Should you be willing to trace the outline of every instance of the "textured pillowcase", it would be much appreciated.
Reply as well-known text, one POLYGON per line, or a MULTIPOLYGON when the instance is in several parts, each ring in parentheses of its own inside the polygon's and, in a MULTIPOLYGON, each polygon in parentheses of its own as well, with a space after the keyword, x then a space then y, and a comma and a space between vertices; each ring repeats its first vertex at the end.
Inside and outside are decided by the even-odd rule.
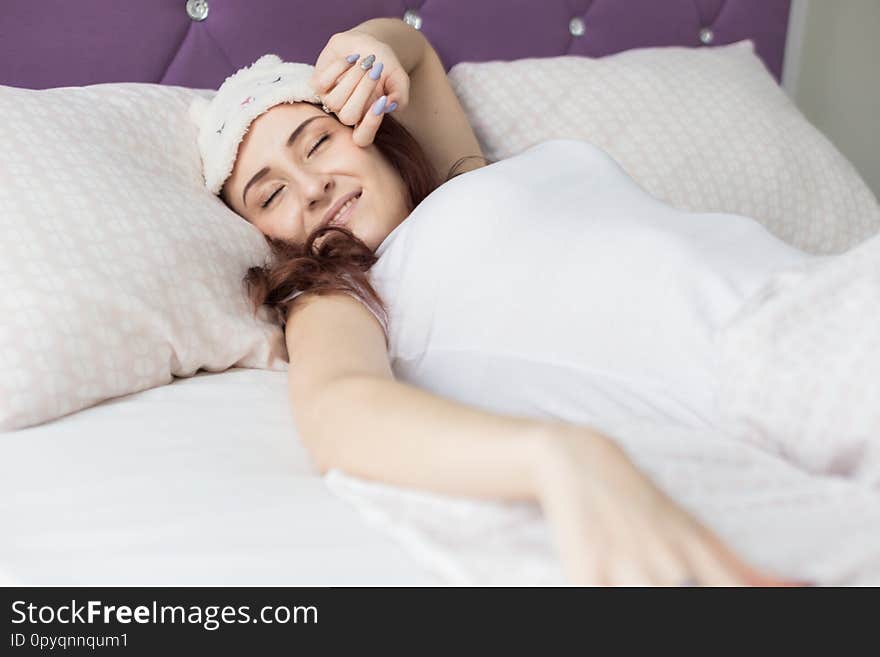
POLYGON ((456 64, 448 75, 488 158, 499 160, 550 138, 584 138, 606 150, 646 191, 680 209, 739 214, 756 219, 780 239, 811 253, 838 253, 853 246, 880 230, 880 205, 848 160, 797 110, 755 54, 751 40, 730 45, 697 49, 677 47, 638 49, 596 59, 576 56, 456 64))
POLYGON ((719 399, 722 422, 734 435, 792 460, 811 472, 856 477, 880 488, 880 236, 876 236, 846 253, 778 272, 740 310, 719 333, 722 382, 719 399))
POLYGON ((204 189, 195 132, 186 113, 193 96, 214 93, 160 85, 125 83, 37 91, 0 86, 0 140, 4 152, 0 162, 0 236, 3 254, 0 271, 0 431, 35 425, 111 398, 172 382, 172 376, 190 376, 198 370, 221 371, 233 366, 284 370, 287 366, 283 332, 262 307, 254 319, 241 279, 250 265, 261 264, 271 255, 261 233, 204 189))

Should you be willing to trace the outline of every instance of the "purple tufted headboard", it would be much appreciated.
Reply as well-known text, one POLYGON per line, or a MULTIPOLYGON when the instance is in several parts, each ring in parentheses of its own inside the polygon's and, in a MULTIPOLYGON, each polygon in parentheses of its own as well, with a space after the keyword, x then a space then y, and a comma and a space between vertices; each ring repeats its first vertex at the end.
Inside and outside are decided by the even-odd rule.
POLYGON ((520 58, 568 55, 601 56, 637 47, 680 45, 698 47, 720 45, 751 38, 769 70, 780 81, 790 0, 140 0, 0 0, 0 84, 35 89, 112 82, 147 82, 215 89, 229 74, 270 51, 287 60, 314 63, 330 35, 373 17, 402 17, 425 34, 448 68, 461 61, 511 60, 520 58))

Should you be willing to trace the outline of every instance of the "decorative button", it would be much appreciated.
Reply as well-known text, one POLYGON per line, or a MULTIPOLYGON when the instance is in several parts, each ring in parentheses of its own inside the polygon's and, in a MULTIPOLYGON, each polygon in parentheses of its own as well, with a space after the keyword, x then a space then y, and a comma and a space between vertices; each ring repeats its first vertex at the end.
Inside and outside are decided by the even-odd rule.
POLYGON ((201 21, 206 19, 209 11, 209 8, 207 0, 187 0, 186 5, 186 11, 190 18, 195 21, 201 21))
POLYGON ((712 43, 714 39, 714 33, 709 27, 705 27, 700 30, 699 35, 699 39, 704 45, 708 45, 712 43))
POLYGON ((579 17, 575 17, 570 20, 569 26, 569 30, 572 35, 578 37, 583 35, 585 31, 585 25, 583 19, 579 17))
POLYGON ((403 17, 404 22, 405 22, 416 30, 420 30, 422 25, 422 20, 420 16, 416 10, 412 9, 407 9, 403 17))

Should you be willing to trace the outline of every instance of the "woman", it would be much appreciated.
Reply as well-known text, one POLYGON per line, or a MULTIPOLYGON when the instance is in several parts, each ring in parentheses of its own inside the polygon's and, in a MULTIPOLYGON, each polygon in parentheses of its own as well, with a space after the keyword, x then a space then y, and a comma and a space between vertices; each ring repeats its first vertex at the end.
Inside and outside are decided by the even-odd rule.
POLYGON ((552 526, 568 580, 576 584, 645 585, 779 585, 783 581, 758 573, 723 546, 717 537, 668 497, 630 462, 612 438, 589 427, 488 414, 395 380, 386 348, 384 305, 364 273, 376 260, 374 250, 442 180, 485 166, 480 147, 435 52, 423 35, 397 19, 374 19, 332 37, 318 58, 307 89, 264 98, 266 84, 281 83, 287 73, 273 77, 269 59, 258 83, 230 77, 223 86, 238 92, 234 102, 245 108, 245 119, 236 119, 238 109, 217 108, 203 116, 200 137, 207 184, 231 208, 264 233, 276 256, 274 265, 250 270, 248 280, 255 308, 264 303, 276 309, 284 324, 290 360, 289 391, 298 431, 322 473, 335 467, 359 476, 450 494, 496 499, 538 501, 552 526), (262 102, 267 110, 248 118, 249 104, 262 102))

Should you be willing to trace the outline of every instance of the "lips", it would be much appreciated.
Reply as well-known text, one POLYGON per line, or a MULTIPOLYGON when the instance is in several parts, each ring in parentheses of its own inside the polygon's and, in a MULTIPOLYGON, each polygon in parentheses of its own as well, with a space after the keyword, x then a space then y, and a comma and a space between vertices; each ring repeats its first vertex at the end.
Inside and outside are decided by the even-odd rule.
POLYGON ((323 219, 323 225, 341 225, 346 223, 348 218, 358 201, 356 199, 340 218, 334 221, 333 219, 338 211, 349 201, 361 195, 363 190, 357 190, 344 195, 328 210, 323 219))

